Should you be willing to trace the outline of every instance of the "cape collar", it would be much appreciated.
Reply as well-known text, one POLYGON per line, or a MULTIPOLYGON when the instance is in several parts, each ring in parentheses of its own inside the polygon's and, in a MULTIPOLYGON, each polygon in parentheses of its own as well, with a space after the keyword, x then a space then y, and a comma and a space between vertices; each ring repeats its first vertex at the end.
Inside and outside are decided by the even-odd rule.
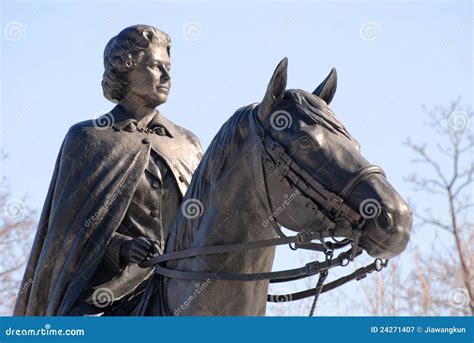
MULTIPOLYGON (((122 106, 118 105, 113 108, 111 112, 114 123, 112 126, 113 130, 119 131, 124 129, 130 125, 137 125, 137 122, 130 113, 125 110, 122 106)), ((167 132, 170 137, 174 137, 176 134, 176 128, 174 124, 166 118, 157 110, 155 110, 155 115, 147 126, 148 128, 152 129, 158 126, 162 126, 167 132)))

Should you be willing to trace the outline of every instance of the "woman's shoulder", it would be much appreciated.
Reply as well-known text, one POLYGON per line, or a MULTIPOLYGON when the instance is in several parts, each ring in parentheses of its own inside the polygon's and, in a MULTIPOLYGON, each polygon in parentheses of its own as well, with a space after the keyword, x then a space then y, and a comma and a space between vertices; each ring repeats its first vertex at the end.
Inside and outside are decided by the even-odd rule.
POLYGON ((178 132, 182 135, 186 136, 189 140, 194 141, 198 141, 196 142, 200 143, 198 136, 195 133, 188 129, 181 126, 175 124, 175 127, 178 132))
POLYGON ((85 139, 90 137, 97 138, 103 137, 109 135, 113 133, 113 127, 112 129, 113 121, 108 113, 96 118, 83 121, 76 123, 70 127, 68 131, 67 136, 72 137, 77 137, 85 139))

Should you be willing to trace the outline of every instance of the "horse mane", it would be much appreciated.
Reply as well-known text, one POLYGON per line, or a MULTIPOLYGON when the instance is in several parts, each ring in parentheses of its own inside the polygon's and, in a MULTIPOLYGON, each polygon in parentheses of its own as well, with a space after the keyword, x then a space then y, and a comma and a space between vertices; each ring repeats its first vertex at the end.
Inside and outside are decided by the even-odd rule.
POLYGON ((214 189, 219 187, 221 182, 228 176, 240 159, 247 152, 243 150, 247 146, 253 146, 249 142, 260 139, 257 136, 252 134, 255 128, 252 124, 255 119, 253 113, 256 104, 252 104, 240 108, 225 122, 211 142, 193 176, 190 184, 168 236, 167 251, 180 250, 189 248, 194 240, 195 233, 199 228, 202 217, 198 216, 195 218, 187 218, 183 214, 184 209, 183 207, 186 201, 194 201, 202 208, 199 210, 208 210, 207 206, 213 203, 215 194, 214 189))

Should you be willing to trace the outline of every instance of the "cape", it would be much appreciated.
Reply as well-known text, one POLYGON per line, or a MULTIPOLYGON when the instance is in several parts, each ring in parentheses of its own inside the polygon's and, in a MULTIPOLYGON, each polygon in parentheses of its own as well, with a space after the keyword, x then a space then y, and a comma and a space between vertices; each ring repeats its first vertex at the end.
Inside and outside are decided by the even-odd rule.
MULTIPOLYGON (((148 162, 151 147, 146 140, 132 139, 128 131, 115 131, 113 124, 102 127, 96 124, 111 119, 110 114, 115 113, 115 125, 127 119, 119 112, 114 113, 116 107, 113 111, 98 119, 78 123, 70 128, 62 144, 56 161, 52 178, 40 218, 36 234, 14 310, 13 316, 57 316, 66 315, 85 289, 90 279, 103 259, 108 242, 125 215, 140 177, 143 173, 148 162)), ((192 175, 202 157, 202 148, 196 136, 189 131, 170 122, 165 117, 160 117, 162 122, 166 121, 166 128, 173 132, 173 144, 165 144, 158 147, 158 152, 167 163, 173 173, 183 197, 191 181, 192 175)))

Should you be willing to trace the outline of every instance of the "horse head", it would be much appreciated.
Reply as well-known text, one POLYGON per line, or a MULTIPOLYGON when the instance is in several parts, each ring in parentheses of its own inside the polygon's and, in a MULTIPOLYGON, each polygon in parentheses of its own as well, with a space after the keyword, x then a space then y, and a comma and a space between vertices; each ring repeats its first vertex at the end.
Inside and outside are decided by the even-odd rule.
POLYGON ((286 90, 288 60, 284 58, 278 65, 270 81, 265 95, 258 108, 258 118, 265 131, 286 153, 281 164, 266 170, 266 184, 272 209, 276 215, 275 220, 284 227, 294 231, 325 231, 328 221, 336 224, 331 229, 331 236, 350 237, 355 225, 337 225, 340 218, 337 213, 343 204, 347 207, 346 211, 357 214, 360 236, 359 244, 373 257, 390 258, 399 254, 405 249, 410 236, 412 221, 412 211, 379 169, 372 169, 371 165, 361 154, 359 143, 351 136, 329 107, 336 91, 337 79, 336 69, 332 69, 328 76, 312 93, 301 90, 286 90), (293 174, 290 178, 285 170, 289 164, 293 174), (326 197, 327 201, 318 200, 318 196, 326 197), (316 188, 311 191, 304 192, 308 188, 316 188), (328 206, 335 201, 336 206, 328 206), (284 210, 276 211, 284 205, 284 210), (296 191, 298 196, 291 196, 296 191))

